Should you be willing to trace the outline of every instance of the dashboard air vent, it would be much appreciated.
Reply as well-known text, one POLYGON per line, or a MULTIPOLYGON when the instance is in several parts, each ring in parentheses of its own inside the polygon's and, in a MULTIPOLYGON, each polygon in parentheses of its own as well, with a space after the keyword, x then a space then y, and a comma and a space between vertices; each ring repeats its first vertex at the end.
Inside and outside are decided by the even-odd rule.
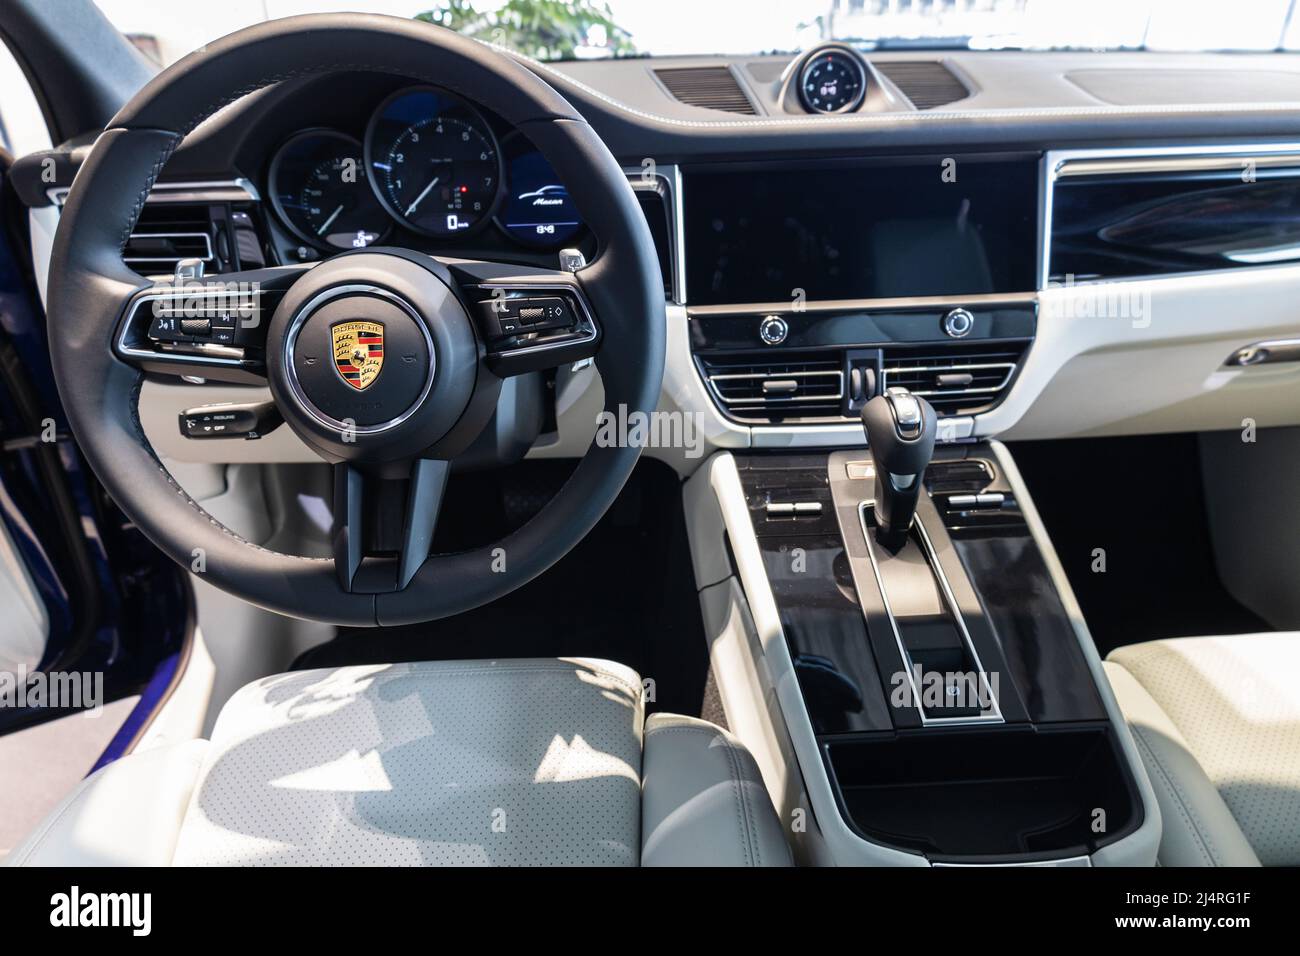
POLYGON ((702 372, 714 397, 729 416, 740 421, 763 423, 782 421, 839 418, 844 391, 844 373, 839 356, 786 354, 777 361, 750 355, 700 356, 702 372))
POLYGON ((134 271, 146 275, 171 272, 178 261, 188 258, 202 259, 210 272, 216 269, 215 229, 209 205, 200 203, 147 203, 124 249, 123 259, 134 271))
POLYGON ((673 96, 682 103, 702 108, 754 116, 755 109, 737 81, 730 68, 726 66, 706 67, 673 68, 655 69, 655 74, 673 96))
POLYGON ((913 104, 918 110, 930 109, 956 102, 969 96, 971 92, 960 79, 941 62, 934 60, 881 60, 872 62, 875 69, 887 77, 913 104))
POLYGON ((901 386, 925 398, 942 414, 951 414, 984 408, 998 401, 1011 381, 1025 350, 1025 344, 1003 345, 990 347, 948 348, 932 351, 924 349, 886 348, 883 355, 882 388, 901 386))
POLYGON ((653 185, 647 185, 636 178, 631 179, 636 197, 644 215, 655 245, 662 276, 666 298, 673 299, 672 234, 668 194, 661 181, 655 180, 653 185))

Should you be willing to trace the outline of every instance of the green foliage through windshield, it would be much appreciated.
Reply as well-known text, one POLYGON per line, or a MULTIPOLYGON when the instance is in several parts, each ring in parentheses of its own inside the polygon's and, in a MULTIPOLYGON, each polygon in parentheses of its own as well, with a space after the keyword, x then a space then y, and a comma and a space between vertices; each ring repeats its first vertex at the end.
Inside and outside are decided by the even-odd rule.
POLYGON ((417 19, 433 23, 477 39, 492 43, 541 60, 573 59, 592 49, 605 56, 622 56, 636 52, 629 33, 614 22, 608 5, 599 6, 586 0, 563 2, 559 0, 511 0, 492 12, 478 12, 469 0, 449 0, 439 8, 417 15, 417 19))

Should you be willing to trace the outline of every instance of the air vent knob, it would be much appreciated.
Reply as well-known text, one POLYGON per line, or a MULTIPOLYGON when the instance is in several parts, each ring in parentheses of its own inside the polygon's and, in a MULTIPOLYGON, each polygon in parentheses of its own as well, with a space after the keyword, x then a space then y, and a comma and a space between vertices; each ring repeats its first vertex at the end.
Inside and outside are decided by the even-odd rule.
POLYGON ((787 337, 789 330, 787 322, 779 316, 773 315, 768 315, 761 322, 759 328, 759 335, 763 342, 769 345, 778 345, 784 342, 787 337))
POLYGON ((943 331, 951 338, 962 338, 969 334, 974 325, 974 317, 970 312, 962 308, 956 308, 949 312, 943 319, 943 331))

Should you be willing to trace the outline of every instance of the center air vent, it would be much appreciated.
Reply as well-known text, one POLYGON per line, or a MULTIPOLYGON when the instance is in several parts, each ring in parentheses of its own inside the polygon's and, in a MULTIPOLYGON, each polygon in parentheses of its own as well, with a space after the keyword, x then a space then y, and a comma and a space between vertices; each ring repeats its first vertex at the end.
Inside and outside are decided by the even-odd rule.
POLYGON ((873 60, 873 65, 877 71, 887 77, 913 104, 919 110, 931 109, 964 99, 970 95, 971 90, 941 62, 936 60, 873 60))
POLYGON ((674 68, 655 69, 655 74, 671 94, 679 101, 688 105, 708 109, 748 115, 755 115, 755 109, 737 81, 730 68, 726 66, 674 68))
POLYGON ((899 348, 885 348, 883 356, 882 387, 901 386, 925 398, 942 414, 952 414, 983 409, 999 400, 1014 375, 1024 351, 1023 345, 993 347, 978 347, 966 349, 948 348, 934 351, 899 348))
POLYGON ((700 357, 701 369, 711 392, 728 416, 739 421, 762 423, 835 419, 840 418, 844 387, 844 375, 839 355, 783 355, 779 361, 762 360, 746 355, 700 357))

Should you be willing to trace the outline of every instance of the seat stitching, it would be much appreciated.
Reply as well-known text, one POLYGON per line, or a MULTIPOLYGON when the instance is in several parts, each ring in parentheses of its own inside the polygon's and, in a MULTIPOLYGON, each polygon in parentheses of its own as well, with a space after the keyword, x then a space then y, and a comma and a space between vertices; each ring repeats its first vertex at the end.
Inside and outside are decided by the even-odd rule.
POLYGON ((1143 729, 1135 725, 1131 725, 1135 738, 1158 769, 1166 785, 1167 792, 1174 797, 1190 830, 1200 843, 1203 854, 1211 865, 1220 865, 1207 834, 1202 832, 1200 821, 1184 796, 1182 789, 1166 768, 1163 762, 1149 743, 1143 729))
POLYGON ((647 737, 670 732, 690 732, 707 734, 711 739, 721 739, 726 761, 743 846, 749 866, 761 866, 761 854, 759 850, 754 820, 744 788, 746 781, 741 771, 736 749, 721 732, 714 728, 688 725, 653 727, 645 733, 647 737))

